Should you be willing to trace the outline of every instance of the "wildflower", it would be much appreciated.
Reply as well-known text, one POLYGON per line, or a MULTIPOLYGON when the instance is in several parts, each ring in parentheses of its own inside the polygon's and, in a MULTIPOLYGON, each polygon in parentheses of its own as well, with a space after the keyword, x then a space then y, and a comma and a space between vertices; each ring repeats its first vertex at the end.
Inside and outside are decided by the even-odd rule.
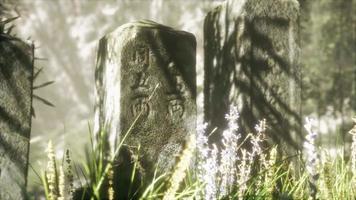
POLYGON ((204 170, 206 173, 203 178, 203 182, 206 184, 205 187, 205 198, 203 199, 210 200, 215 200, 217 197, 217 193, 218 189, 217 185, 218 181, 217 179, 219 170, 218 159, 218 148, 214 144, 210 152, 210 156, 206 161, 204 164, 204 170))
POLYGON ((265 156, 262 149, 262 143, 265 139, 265 127, 266 122, 265 120, 261 120, 258 125, 257 124, 255 128, 257 132, 257 134, 256 135, 252 135, 251 141, 252 147, 252 156, 254 157, 258 155, 260 157, 261 163, 264 163, 265 161, 265 156))
POLYGON ((205 134, 205 132, 207 125, 205 122, 204 124, 198 125, 197 130, 196 144, 198 164, 198 171, 197 176, 204 186, 204 190, 203 191, 204 195, 204 199, 211 200, 216 199, 218 187, 217 186, 217 175, 219 170, 218 167, 218 149, 214 144, 212 148, 209 148, 208 142, 208 138, 205 134))
MULTIPOLYGON (((354 176, 356 176, 356 124, 355 125, 349 132, 352 136, 351 154, 351 159, 352 167, 351 165, 352 171, 354 176)), ((356 117, 352 119, 356 123, 356 117)))
POLYGON ((170 187, 167 191, 163 198, 163 200, 169 200, 174 199, 175 194, 179 188, 180 183, 182 182, 186 174, 186 170, 187 170, 190 164, 190 162, 193 156, 193 151, 194 153, 196 143, 195 139, 195 135, 191 135, 188 140, 187 144, 185 146, 184 150, 183 150, 179 161, 175 167, 175 169, 170 180, 170 187))
POLYGON ((255 126, 255 130, 256 130, 258 134, 264 134, 266 130, 266 119, 262 119, 264 120, 260 120, 260 122, 255 126))
POLYGON ((354 117, 353 120, 355 124, 354 126, 349 132, 352 136, 351 153, 351 171, 353 175, 352 180, 352 181, 355 186, 356 182, 356 117, 354 117))
POLYGON ((237 133, 238 127, 237 121, 239 117, 239 114, 236 106, 230 106, 230 112, 225 117, 228 121, 228 129, 223 132, 223 136, 222 140, 223 148, 221 154, 221 162, 219 170, 221 175, 220 192, 220 197, 226 196, 231 190, 232 185, 235 183, 236 177, 236 163, 238 159, 237 152, 238 145, 238 141, 241 135, 237 133))
MULTIPOLYGON (((265 139, 266 122, 265 118, 264 120, 261 120, 255 127, 255 131, 256 129, 257 133, 256 135, 252 135, 251 141, 252 147, 252 155, 255 159, 256 156, 258 156, 260 167, 260 171, 263 171, 264 169, 268 169, 268 165, 266 160, 266 156, 262 149, 262 143, 265 139)), ((262 186, 263 182, 263 176, 260 176, 257 178, 256 187, 259 188, 262 186)))
POLYGON ((49 160, 47 166, 46 177, 48 181, 49 196, 49 200, 57 200, 58 196, 58 180, 56 163, 55 158, 54 149, 52 143, 52 141, 49 141, 47 151, 47 155, 49 160))
POLYGON ((60 166, 59 175, 59 195, 58 200, 66 200, 68 199, 66 193, 66 183, 64 170, 62 166, 60 166))
POLYGON ((306 118, 306 123, 304 126, 308 134, 306 136, 306 140, 303 144, 306 156, 306 169, 308 174, 310 178, 309 181, 310 185, 311 197, 316 200, 317 187, 318 173, 317 168, 319 163, 317 151, 315 145, 315 140, 317 136, 317 134, 314 130, 315 122, 315 120, 308 118, 306 118))
POLYGON ((333 187, 333 183, 335 182, 334 178, 332 174, 333 165, 332 164, 332 158, 327 150, 325 150, 321 152, 322 154, 320 161, 321 161, 321 168, 322 172, 320 177, 319 186, 320 195, 323 195, 319 198, 324 199, 332 199, 333 193, 332 195, 333 187))
POLYGON ((203 123, 205 124, 199 124, 197 127, 196 147, 197 149, 198 159, 204 160, 207 158, 208 158, 209 149, 208 144, 208 138, 205 134, 206 126, 207 128, 207 123, 203 123))
POLYGON ((272 192, 273 194, 274 184, 275 186, 273 179, 275 171, 275 169, 274 165, 276 164, 277 158, 277 146, 276 146, 272 148, 269 154, 269 158, 268 161, 265 162, 264 169, 268 170, 267 171, 265 175, 264 181, 265 187, 270 197, 269 199, 273 199, 272 192))
POLYGON ((251 170, 253 159, 253 158, 252 154, 247 151, 246 149, 242 149, 241 152, 241 161, 238 166, 238 171, 239 171, 237 179, 238 187, 239 185, 238 192, 239 199, 243 199, 244 194, 248 187, 247 188, 247 183, 250 177, 251 170))
POLYGON ((67 185, 67 193, 68 199, 72 199, 73 198, 74 188, 74 178, 72 169, 72 165, 70 156, 70 152, 67 148, 65 155, 65 162, 66 166, 65 170, 65 174, 67 185))
POLYGON ((114 200, 114 193, 113 184, 114 172, 112 168, 112 166, 111 164, 108 172, 108 180, 109 184, 108 195, 108 199, 110 200, 114 200))

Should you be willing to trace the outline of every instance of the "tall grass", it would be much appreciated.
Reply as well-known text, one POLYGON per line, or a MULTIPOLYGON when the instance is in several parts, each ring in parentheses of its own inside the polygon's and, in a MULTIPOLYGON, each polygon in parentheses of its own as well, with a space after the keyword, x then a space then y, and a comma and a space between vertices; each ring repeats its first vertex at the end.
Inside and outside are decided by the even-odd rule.
MULTIPOLYGON (((226 116, 228 127, 222 134, 222 146, 208 143, 209 133, 205 133, 206 124, 198 125, 197 136, 191 136, 180 155, 175 168, 171 173, 163 174, 155 174, 151 182, 142 192, 139 199, 162 199, 166 200, 181 199, 317 199, 336 200, 340 199, 351 200, 356 199, 356 125, 350 132, 353 139, 349 157, 343 153, 331 154, 330 150, 316 146, 314 141, 318 137, 313 120, 307 119, 305 127, 307 133, 304 145, 305 151, 296 155, 281 155, 278 146, 265 146, 267 121, 263 120, 256 125, 256 131, 242 138, 237 123, 238 115, 236 107, 231 107, 230 112, 226 116), (299 158, 301 168, 295 168, 295 157, 299 158), (248 150, 243 146, 249 146, 248 150)), ((78 168, 82 168, 86 178, 86 183, 80 183, 88 188, 89 199, 118 199, 112 186, 115 181, 112 169, 115 157, 107 157, 104 144, 100 142, 88 152, 88 163, 78 168), (108 181, 108 187, 103 187, 104 181, 108 181)), ((44 173, 43 182, 46 198, 53 200, 73 199, 73 176, 70 162, 65 162, 67 167, 57 167, 53 148, 50 142, 48 153, 49 164, 47 169, 44 173)), ((137 165, 135 163, 131 177, 131 183, 135 178, 137 165)), ((114 156, 120 151, 116 149, 114 156)), ((103 139, 106 133, 102 132, 103 139)), ((123 138, 130 133, 126 133, 123 138)), ((69 155, 66 160, 70 160, 69 155)))

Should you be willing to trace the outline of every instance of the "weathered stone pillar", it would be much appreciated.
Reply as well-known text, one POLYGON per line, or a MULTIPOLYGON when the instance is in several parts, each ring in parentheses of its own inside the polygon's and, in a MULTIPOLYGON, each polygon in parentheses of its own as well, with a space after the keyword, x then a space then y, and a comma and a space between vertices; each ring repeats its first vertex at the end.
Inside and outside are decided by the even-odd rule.
POLYGON ((281 143, 285 142, 292 147, 299 148, 301 137, 300 125, 301 95, 301 75, 298 60, 299 49, 298 42, 298 21, 299 5, 296 0, 229 0, 207 14, 205 21, 204 28, 205 68, 205 88, 204 92, 205 100, 205 118, 211 128, 215 127, 224 128, 225 124, 224 114, 228 112, 229 105, 234 104, 238 105, 241 116, 240 121, 241 127, 240 132, 247 134, 252 131, 259 120, 266 118, 268 127, 267 131, 275 142, 281 143))
MULTIPOLYGON (((175 164, 175 156, 180 152, 182 145, 189 134, 194 134, 196 123, 196 80, 195 63, 196 41, 192 34, 180 31, 149 21, 141 21, 123 25, 100 40, 96 72, 96 90, 97 94, 96 108, 95 131, 99 136, 104 130, 107 134, 107 140, 112 151, 130 128, 133 124, 133 128, 124 142, 129 151, 136 152, 136 148, 140 145, 139 162, 142 177, 151 177, 156 167, 159 173, 168 171, 175 164)), ((130 160, 124 160, 121 164, 125 165, 130 160)))
POLYGON ((32 88, 34 50, 33 46, 25 43, 16 38, 0 33, 0 199, 5 200, 14 200, 25 199, 26 191, 26 182, 28 165, 29 145, 31 125, 32 88))

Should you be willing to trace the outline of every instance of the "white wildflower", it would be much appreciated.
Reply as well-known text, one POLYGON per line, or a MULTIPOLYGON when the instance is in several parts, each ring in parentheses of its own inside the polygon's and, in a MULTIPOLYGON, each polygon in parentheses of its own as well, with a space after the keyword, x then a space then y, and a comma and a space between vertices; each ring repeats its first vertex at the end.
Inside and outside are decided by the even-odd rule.
POLYGON ((310 181, 309 179, 310 183, 311 196, 314 200, 316 197, 317 189, 316 185, 317 185, 318 176, 318 172, 317 170, 319 163, 317 151, 315 144, 315 140, 317 136, 317 132, 313 131, 316 125, 316 121, 315 120, 310 118, 306 118, 306 123, 304 126, 308 134, 306 135, 304 144, 303 145, 306 157, 306 168, 308 175, 309 173, 310 181))
MULTIPOLYGON (((255 160, 256 158, 257 156, 259 160, 260 171, 264 171, 268 166, 266 159, 266 155, 263 151, 262 146, 263 141, 265 140, 266 120, 264 119, 265 120, 261 120, 255 127, 256 131, 257 131, 256 135, 252 135, 251 141, 252 147, 252 155, 255 160)), ((263 176, 258 176, 256 180, 256 187, 259 188, 263 185, 263 176)))
POLYGON ((203 123, 205 124, 199 124, 197 127, 196 148, 197 148, 198 158, 203 160, 207 158, 208 156, 209 149, 208 146, 208 138, 205 134, 205 131, 207 127, 207 123, 203 123))
POLYGON ((265 139, 265 122, 266 124, 265 120, 261 120, 256 126, 255 128, 257 132, 257 134, 252 136, 251 140, 252 148, 252 153, 253 157, 254 157, 258 155, 262 158, 263 156, 263 161, 265 157, 263 153, 262 146, 261 148, 262 143, 265 139))
POLYGON ((204 196, 203 200, 204 199, 209 200, 213 200, 217 198, 217 189, 218 189, 217 185, 218 181, 217 182, 218 168, 218 149, 214 144, 212 149, 209 148, 208 141, 208 136, 205 135, 205 132, 207 125, 206 123, 201 125, 198 125, 197 130, 196 146, 197 150, 198 166, 198 171, 197 175, 199 180, 201 181, 204 186, 203 192, 204 196))
POLYGON ((239 114, 236 106, 230 106, 230 112, 225 117, 228 121, 228 129, 223 132, 223 136, 222 140, 223 148, 221 154, 221 162, 219 170, 221 176, 220 193, 220 197, 224 197, 231 191, 232 187, 235 182, 236 178, 236 163, 238 159, 237 152, 238 145, 238 141, 241 136, 237 133, 238 127, 237 121, 239 117, 239 114))
POLYGON ((58 179, 57 173, 56 160, 53 146, 52 141, 49 141, 47 151, 48 161, 47 166, 46 177, 48 181, 49 197, 50 200, 57 200, 58 196, 58 179))
POLYGON ((68 198, 66 194, 66 183, 64 170, 62 166, 60 166, 59 173, 59 187, 58 185, 59 189, 59 195, 58 200, 67 200, 68 198))
POLYGON ((253 159, 253 158, 252 154, 247 151, 246 149, 242 149, 241 151, 242 155, 240 164, 238 166, 238 175, 237 179, 238 187, 238 191, 239 199, 243 199, 243 196, 248 187, 247 183, 250 177, 251 170, 253 159))
POLYGON ((206 161, 206 162, 204 166, 204 170, 206 173, 203 179, 206 185, 205 188, 205 198, 203 199, 210 200, 215 200, 217 197, 217 189, 218 191, 217 182, 217 178, 219 169, 218 160, 218 150, 216 146, 214 144, 212 150, 211 148, 210 156, 206 161))
MULTIPOLYGON (((351 170, 353 174, 353 178, 356 184, 356 125, 355 125, 349 133, 352 135, 351 153, 351 170)), ((356 123, 356 117, 352 119, 356 123)))

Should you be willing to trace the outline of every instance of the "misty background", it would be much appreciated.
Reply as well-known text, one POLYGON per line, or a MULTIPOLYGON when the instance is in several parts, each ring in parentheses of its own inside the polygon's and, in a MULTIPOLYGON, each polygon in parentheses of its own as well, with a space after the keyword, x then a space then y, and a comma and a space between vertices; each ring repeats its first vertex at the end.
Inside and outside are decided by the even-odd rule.
MULTIPOLYGON (((49 81, 56 81, 52 85, 36 90, 35 94, 53 103, 56 107, 50 107, 38 101, 33 101, 36 117, 32 122, 30 154, 30 163, 35 170, 40 173, 46 166, 46 155, 45 151, 48 141, 52 140, 56 150, 58 159, 62 158, 65 149, 71 149, 74 162, 84 162, 84 147, 89 144, 89 126, 93 127, 94 110, 94 74, 97 45, 100 38, 125 23, 143 19, 148 19, 181 30, 193 33, 197 41, 197 63, 198 113, 202 114, 203 64, 203 27, 204 19, 208 11, 219 5, 222 1, 199 0, 195 1, 183 0, 111 0, 107 1, 101 0, 0 0, 3 4, 8 16, 22 16, 14 22, 16 26, 14 30, 17 36, 25 40, 29 39, 34 42, 36 47, 35 54, 37 58, 35 64, 36 68, 43 68, 42 72, 36 80, 34 86, 49 81)), ((304 116, 313 116, 319 120, 319 131, 322 135, 317 143, 333 148, 348 142, 350 137, 348 131, 352 126, 351 118, 355 115, 356 107, 356 83, 355 36, 356 29, 355 0, 334 0, 312 1, 300 0, 301 9, 300 26, 301 61, 302 65, 303 82, 302 95, 304 116)), ((41 182, 29 167, 29 189, 33 190, 41 182)))

